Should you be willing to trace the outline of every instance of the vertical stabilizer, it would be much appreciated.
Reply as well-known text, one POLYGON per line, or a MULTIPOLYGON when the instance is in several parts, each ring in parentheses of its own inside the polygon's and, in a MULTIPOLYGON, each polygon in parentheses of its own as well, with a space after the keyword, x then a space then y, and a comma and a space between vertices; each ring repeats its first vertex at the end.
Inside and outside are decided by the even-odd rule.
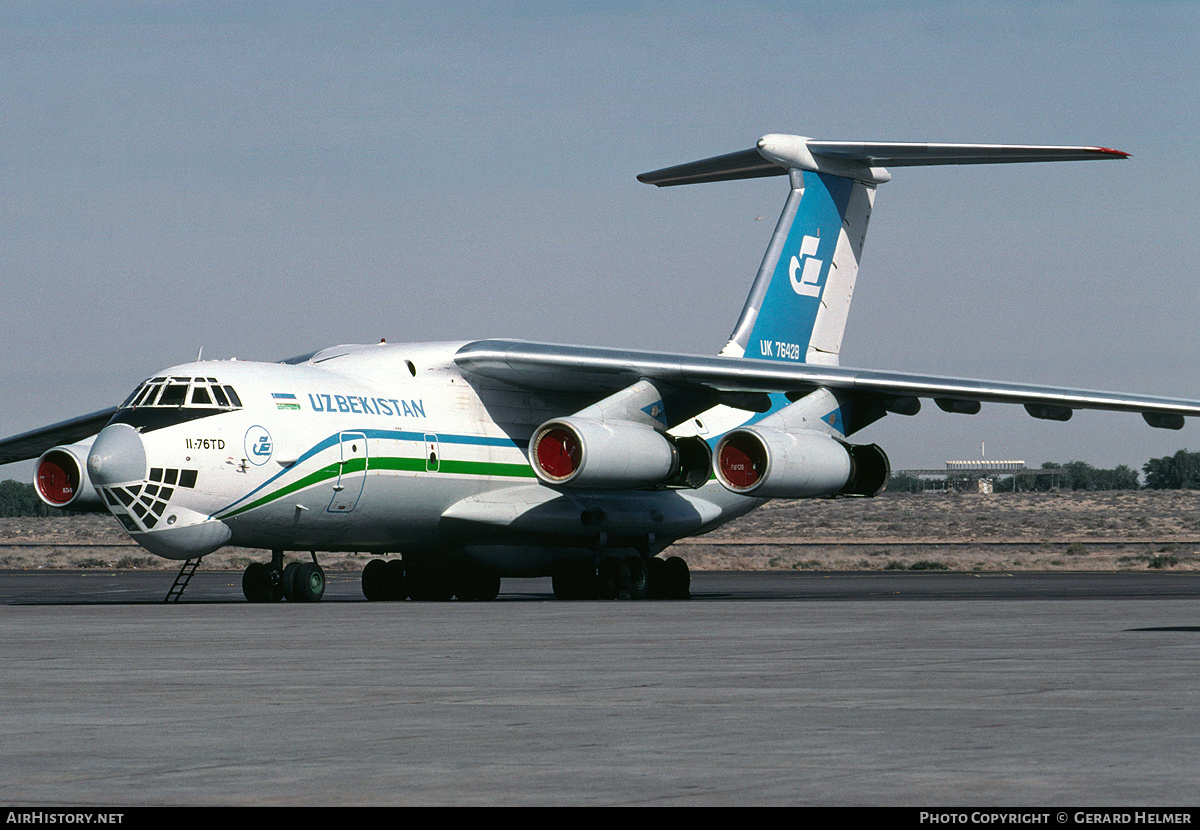
POLYGON ((820 141, 794 135, 772 134, 763 136, 752 149, 654 171, 637 176, 641 182, 664 186, 782 175, 788 175, 791 190, 736 326, 721 355, 833 365, 837 363, 876 187, 892 178, 884 167, 1118 159, 1128 157, 1126 153, 1102 147, 820 141))
POLYGON ((791 191, 746 302, 723 355, 836 365, 874 197, 875 185, 837 175, 792 169, 789 173, 791 191))

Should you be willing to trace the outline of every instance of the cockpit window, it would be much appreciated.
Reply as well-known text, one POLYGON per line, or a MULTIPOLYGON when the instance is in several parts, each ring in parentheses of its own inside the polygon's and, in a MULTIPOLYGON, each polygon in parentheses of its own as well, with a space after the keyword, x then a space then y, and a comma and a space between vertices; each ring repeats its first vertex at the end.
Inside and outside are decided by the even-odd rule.
POLYGON ((158 402, 158 406, 181 406, 185 402, 188 389, 186 385, 172 383, 167 385, 158 402))
POLYGON ((218 384, 216 378, 156 377, 142 383, 121 405, 120 409, 161 408, 173 408, 234 409, 242 407, 240 399, 231 386, 218 384))
POLYGON ((143 405, 155 394, 160 390, 160 386, 143 385, 135 393, 134 400, 126 405, 133 406, 138 406, 143 405))

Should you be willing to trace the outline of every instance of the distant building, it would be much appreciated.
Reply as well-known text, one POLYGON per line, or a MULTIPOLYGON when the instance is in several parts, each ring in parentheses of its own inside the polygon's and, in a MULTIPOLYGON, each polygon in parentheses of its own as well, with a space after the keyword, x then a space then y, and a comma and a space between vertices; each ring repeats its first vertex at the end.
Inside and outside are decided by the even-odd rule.
POLYGON ((1042 478, 1049 477, 1052 490, 1057 484, 1057 479, 1067 472, 1061 468, 1029 468, 1024 460, 997 460, 979 459, 946 461, 944 469, 921 469, 897 471, 895 476, 915 478, 922 481, 921 490, 936 490, 953 489, 960 492, 973 491, 985 494, 994 492, 994 478, 1000 476, 1025 477, 1042 478))

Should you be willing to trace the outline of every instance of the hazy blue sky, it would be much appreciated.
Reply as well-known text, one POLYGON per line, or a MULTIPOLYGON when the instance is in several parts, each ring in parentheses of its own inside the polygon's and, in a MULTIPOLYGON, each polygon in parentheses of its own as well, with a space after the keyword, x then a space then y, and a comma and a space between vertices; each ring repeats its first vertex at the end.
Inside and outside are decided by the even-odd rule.
MULTIPOLYGON (((0 434, 9 435, 118 402, 145 376, 196 356, 277 359, 339 342, 476 339, 486 335, 714 354, 731 330, 786 194, 779 178, 662 190, 636 183, 638 172, 752 146, 763 132, 790 132, 830 139, 1100 144, 1133 153, 1131 161, 1022 167, 900 169, 879 191, 843 350, 845 364, 1200 398, 1196 147, 1200 129, 1200 9, 1195 3, 853 2, 410 4, 374 3, 0 2, 0 266, 5 288, 0 386, 0 434)), ((917 417, 892 416, 859 435, 884 446, 898 469, 978 456, 984 440, 990 457, 1131 464, 1200 444, 1196 421, 1178 433, 1151 429, 1136 416, 1078 413, 1067 425, 1033 420, 1020 408, 989 406, 977 418, 944 414, 928 403, 917 417)))

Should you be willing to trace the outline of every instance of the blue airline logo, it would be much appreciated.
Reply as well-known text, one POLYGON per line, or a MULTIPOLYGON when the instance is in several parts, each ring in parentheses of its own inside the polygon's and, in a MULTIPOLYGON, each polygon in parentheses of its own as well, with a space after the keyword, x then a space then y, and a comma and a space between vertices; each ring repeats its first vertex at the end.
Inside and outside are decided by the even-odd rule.
POLYGON ((815 257, 820 239, 815 236, 805 235, 802 240, 799 252, 800 256, 792 256, 789 265, 789 278, 792 288, 796 294, 803 296, 818 297, 821 289, 820 281, 824 261, 815 257), (799 272, 800 278, 796 278, 799 272))
POLYGON ((256 466, 260 466, 270 459, 273 449, 272 439, 269 433, 264 427, 256 425, 249 428, 245 436, 244 445, 247 459, 256 466))

